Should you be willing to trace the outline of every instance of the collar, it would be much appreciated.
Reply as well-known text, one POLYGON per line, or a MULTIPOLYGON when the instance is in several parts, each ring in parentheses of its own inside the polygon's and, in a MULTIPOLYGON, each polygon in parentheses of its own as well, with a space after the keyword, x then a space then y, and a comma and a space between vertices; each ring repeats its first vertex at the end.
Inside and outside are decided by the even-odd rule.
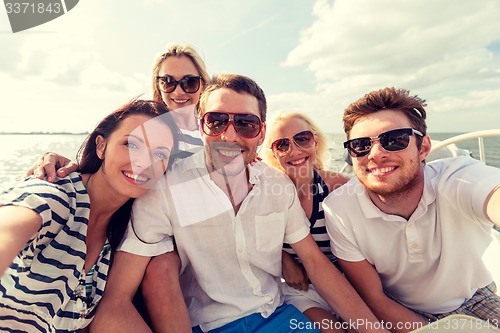
MULTIPOLYGON (((201 173, 209 175, 209 172, 206 166, 205 157, 205 150, 203 149, 186 158, 185 161, 187 163, 182 163, 181 172, 184 173, 193 170, 197 169, 201 173)), ((264 171, 267 166, 263 161, 258 161, 252 165, 246 165, 249 177, 249 182, 254 185, 259 183, 261 175, 263 175, 264 171)))

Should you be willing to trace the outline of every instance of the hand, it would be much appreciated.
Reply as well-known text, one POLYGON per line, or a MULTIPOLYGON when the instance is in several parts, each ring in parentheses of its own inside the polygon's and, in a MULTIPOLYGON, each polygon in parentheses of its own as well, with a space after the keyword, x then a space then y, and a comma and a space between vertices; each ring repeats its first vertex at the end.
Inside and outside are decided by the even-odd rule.
POLYGON ((305 271, 302 266, 291 257, 291 255, 284 251, 282 251, 282 270, 283 278, 289 286, 298 290, 307 291, 308 289, 308 277, 305 271))
POLYGON ((23 173, 22 177, 27 177, 32 175, 37 178, 42 179, 46 176, 47 181, 54 182, 57 178, 57 176, 61 177, 64 177, 70 173, 77 170, 78 166, 76 163, 65 157, 51 152, 47 152, 38 157, 34 165, 23 173), (60 167, 57 170, 57 175, 56 174, 56 168, 60 167))

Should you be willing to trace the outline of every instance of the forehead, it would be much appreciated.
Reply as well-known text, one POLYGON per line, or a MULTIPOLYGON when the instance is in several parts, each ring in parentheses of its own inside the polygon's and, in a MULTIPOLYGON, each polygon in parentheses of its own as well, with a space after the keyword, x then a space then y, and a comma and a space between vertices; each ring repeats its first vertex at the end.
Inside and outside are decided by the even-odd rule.
POLYGON ((132 135, 144 139, 146 139, 150 142, 161 142, 166 141, 171 142, 173 139, 173 135, 169 126, 159 119, 162 116, 151 118, 150 116, 142 115, 132 115, 120 121, 120 124, 112 135, 123 136, 132 135))
POLYGON ((257 98, 245 92, 239 93, 233 90, 226 88, 221 88, 211 92, 207 99, 205 112, 214 112, 241 113, 252 114, 260 116, 257 98))
POLYGON ((300 118, 291 118, 284 120, 280 121, 274 126, 270 130, 268 134, 273 138, 280 138, 291 137, 296 134, 303 131, 311 130, 309 124, 304 120, 300 118))
POLYGON ((383 110, 365 116, 356 121, 350 132, 349 139, 361 137, 374 137, 384 132, 391 130, 402 128, 411 128, 412 126, 410 121, 406 115, 402 112, 397 110, 383 110))
POLYGON ((199 75, 199 74, 194 64, 191 59, 183 55, 178 57, 176 56, 171 56, 167 58, 160 64, 159 71, 158 75, 162 76, 166 75, 170 75, 177 79, 179 79, 188 74, 193 75, 199 75))

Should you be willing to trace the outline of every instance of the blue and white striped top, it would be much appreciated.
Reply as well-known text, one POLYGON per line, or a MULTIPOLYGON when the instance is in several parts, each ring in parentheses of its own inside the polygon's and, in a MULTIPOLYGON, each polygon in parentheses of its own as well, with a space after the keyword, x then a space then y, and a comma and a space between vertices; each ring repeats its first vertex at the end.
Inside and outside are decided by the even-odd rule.
POLYGON ((42 217, 42 225, 39 231, 30 239, 25 247, 14 260, 0 280, 0 331, 15 332, 74 332, 87 326, 94 316, 97 304, 102 297, 109 268, 111 251, 105 246, 93 268, 91 287, 86 290, 86 274, 84 268, 86 253, 86 239, 88 220, 90 212, 90 202, 80 174, 75 172, 64 178, 60 178, 53 184, 33 178, 29 178, 0 194, 0 205, 14 205, 30 208, 42 217))
MULTIPOLYGON (((319 174, 314 169, 313 190, 313 207, 311 217, 309 218, 310 226, 310 233, 320 249, 332 263, 336 264, 336 258, 331 251, 330 244, 330 240, 326 230, 325 217, 322 205, 323 200, 328 196, 329 190, 326 184, 319 174)), ((294 259, 300 262, 300 259, 293 250, 290 245, 285 243, 283 247, 286 252, 292 255, 294 259)))

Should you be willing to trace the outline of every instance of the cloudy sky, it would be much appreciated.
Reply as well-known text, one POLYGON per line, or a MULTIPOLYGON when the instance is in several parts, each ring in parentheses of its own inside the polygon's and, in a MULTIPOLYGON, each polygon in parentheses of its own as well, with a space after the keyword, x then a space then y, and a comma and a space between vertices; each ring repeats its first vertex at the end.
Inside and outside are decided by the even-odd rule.
POLYGON ((169 42, 185 42, 193 45, 202 54, 210 74, 225 72, 245 74, 255 79, 267 94, 270 114, 281 109, 300 110, 309 114, 328 132, 341 133, 341 114, 349 104, 370 91, 388 86, 406 88, 428 101, 429 132, 458 132, 496 128, 500 127, 500 2, 495 0, 333 0, 248 0, 244 1, 224 0, 199 1, 145 0, 126 2, 122 0, 81 0, 76 7, 64 15, 50 22, 23 32, 12 33, 6 11, 0 7, 0 89, 2 100, 0 111, 0 131, 62 131, 79 132, 92 130, 98 120, 131 98, 141 94, 150 95, 150 71, 154 59, 169 42))

